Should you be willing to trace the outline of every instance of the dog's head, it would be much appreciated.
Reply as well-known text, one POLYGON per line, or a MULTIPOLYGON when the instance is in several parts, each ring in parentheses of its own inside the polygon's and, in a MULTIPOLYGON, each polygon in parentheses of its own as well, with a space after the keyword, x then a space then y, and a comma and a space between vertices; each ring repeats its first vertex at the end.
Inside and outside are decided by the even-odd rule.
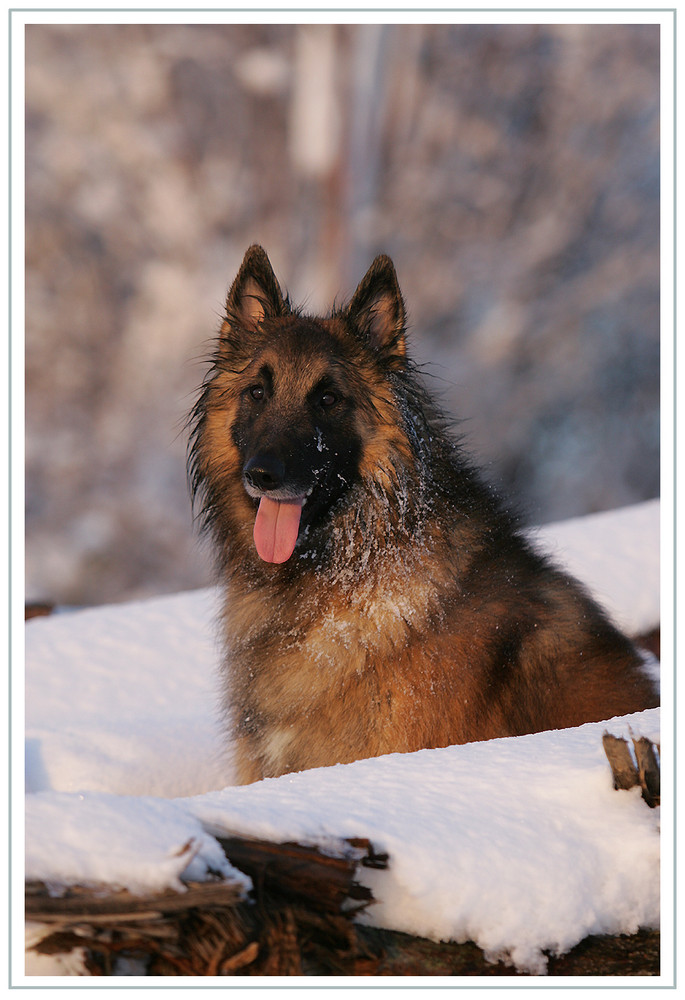
POLYGON ((377 256, 347 306, 324 318, 306 316, 291 307, 276 279, 268 257, 260 246, 249 248, 228 295, 211 388, 212 406, 203 412, 214 444, 206 450, 206 462, 220 464, 217 455, 231 456, 230 466, 239 477, 243 495, 237 498, 235 489, 225 491, 221 503, 250 503, 254 520, 253 537, 260 558, 277 563, 288 561, 300 537, 325 516, 365 470, 381 471, 397 429, 397 410, 390 383, 393 375, 406 367, 405 311, 393 264, 387 256, 377 256))

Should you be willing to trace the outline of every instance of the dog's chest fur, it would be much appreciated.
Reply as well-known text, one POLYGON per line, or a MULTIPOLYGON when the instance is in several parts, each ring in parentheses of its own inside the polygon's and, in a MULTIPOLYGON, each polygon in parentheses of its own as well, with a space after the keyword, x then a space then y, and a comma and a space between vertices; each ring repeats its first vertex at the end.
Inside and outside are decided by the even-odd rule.
MULTIPOLYGON (((409 703, 425 702, 425 690, 418 698, 416 670, 411 671, 413 650, 440 613, 442 578, 436 566, 431 574, 431 560, 426 557, 424 571, 407 574, 406 566, 385 562, 382 573, 358 577, 354 589, 325 587, 313 573, 304 586, 301 581, 293 594, 278 595, 270 590, 234 589, 227 594, 225 621, 228 646, 227 698, 239 737, 239 750, 258 763, 260 775, 273 775, 329 762, 332 755, 341 762, 404 747, 402 732, 409 703), (301 608, 293 618, 293 606, 301 608)), ((440 683, 423 676, 422 688, 440 683)))

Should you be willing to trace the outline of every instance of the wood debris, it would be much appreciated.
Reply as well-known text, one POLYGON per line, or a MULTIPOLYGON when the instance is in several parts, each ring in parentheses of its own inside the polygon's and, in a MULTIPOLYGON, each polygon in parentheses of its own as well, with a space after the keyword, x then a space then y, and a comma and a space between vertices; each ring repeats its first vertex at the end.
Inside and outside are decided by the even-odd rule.
POLYGON ((603 747, 611 768, 614 780, 614 788, 618 790, 626 790, 636 786, 641 787, 643 800, 652 808, 660 805, 660 766, 659 759, 660 747, 644 737, 636 739, 631 736, 632 749, 625 738, 613 736, 607 730, 602 737, 603 747))
POLYGON ((387 858, 376 853, 367 840, 347 841, 342 856, 330 856, 315 848, 294 844, 278 844, 233 837, 220 840, 232 864, 252 877, 255 891, 247 899, 241 884, 223 880, 187 884, 185 892, 174 891, 138 896, 126 891, 75 887, 56 897, 40 882, 26 885, 26 920, 46 926, 46 933, 34 947, 42 954, 55 954, 83 948, 88 975, 116 975, 123 962, 139 967, 142 975, 222 976, 237 975, 369 974, 375 966, 372 954, 355 935, 354 915, 373 901, 370 890, 356 882, 358 866, 387 867, 387 858))

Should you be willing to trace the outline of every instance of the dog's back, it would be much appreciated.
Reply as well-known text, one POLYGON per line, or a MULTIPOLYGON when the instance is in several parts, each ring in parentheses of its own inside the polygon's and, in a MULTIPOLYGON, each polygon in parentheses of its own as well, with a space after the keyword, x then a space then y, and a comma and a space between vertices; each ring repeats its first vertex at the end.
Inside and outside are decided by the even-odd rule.
POLYGON ((528 547, 515 522, 444 430, 444 423, 406 358, 403 303, 391 261, 377 257, 347 308, 324 318, 302 316, 289 309, 262 249, 250 248, 232 288, 216 359, 193 415, 191 471, 195 492, 203 495, 205 520, 214 534, 225 585, 226 698, 242 781, 397 751, 408 751, 576 725, 652 707, 658 701, 639 655, 577 583, 528 547))

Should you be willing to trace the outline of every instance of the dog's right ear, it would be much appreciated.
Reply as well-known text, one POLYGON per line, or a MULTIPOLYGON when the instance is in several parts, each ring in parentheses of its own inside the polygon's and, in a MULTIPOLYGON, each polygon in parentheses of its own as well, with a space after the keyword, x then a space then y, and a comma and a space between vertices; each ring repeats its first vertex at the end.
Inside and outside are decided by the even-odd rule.
POLYGON ((394 367, 402 367, 405 362, 406 351, 405 334, 405 309, 394 266, 391 259, 385 253, 377 256, 356 290, 347 308, 347 315, 354 327, 374 350, 385 357, 386 361, 394 367))
POLYGON ((227 296, 226 312, 221 331, 221 337, 230 340, 231 336, 245 332, 254 332, 264 319, 285 315, 288 311, 288 304, 283 295, 266 252, 261 246, 254 244, 247 250, 238 273, 227 296))

